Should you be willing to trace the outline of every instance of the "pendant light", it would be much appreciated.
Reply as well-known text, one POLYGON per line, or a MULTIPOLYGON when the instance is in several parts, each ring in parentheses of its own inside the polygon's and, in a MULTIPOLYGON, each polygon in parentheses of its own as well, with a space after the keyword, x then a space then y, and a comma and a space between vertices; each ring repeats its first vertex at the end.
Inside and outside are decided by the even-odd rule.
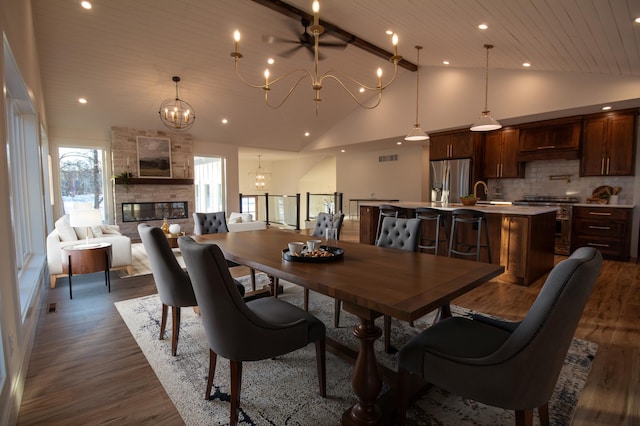
POLYGON ((415 47, 417 51, 416 89, 416 118, 415 123, 412 130, 409 132, 405 138, 406 141, 421 141, 429 139, 429 137, 422 129, 418 121, 419 95, 419 81, 420 63, 419 56, 420 50, 424 47, 416 45, 415 47))
POLYGON ((488 131, 500 129, 502 126, 501 124, 491 117, 491 113, 488 109, 488 90, 489 68, 489 49, 493 48, 494 46, 490 44, 485 44, 484 47, 486 51, 485 84, 485 100, 484 109, 481 114, 481 116, 476 122, 470 129, 472 131, 488 131))

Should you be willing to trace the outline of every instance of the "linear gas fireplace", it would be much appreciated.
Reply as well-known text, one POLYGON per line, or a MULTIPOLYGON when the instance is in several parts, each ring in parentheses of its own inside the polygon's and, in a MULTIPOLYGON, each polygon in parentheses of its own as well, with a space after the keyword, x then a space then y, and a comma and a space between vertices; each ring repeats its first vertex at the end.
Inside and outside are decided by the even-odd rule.
POLYGON ((128 203, 122 203, 122 217, 123 222, 136 222, 167 219, 183 219, 188 218, 188 201, 180 201, 178 202, 150 202, 128 203))

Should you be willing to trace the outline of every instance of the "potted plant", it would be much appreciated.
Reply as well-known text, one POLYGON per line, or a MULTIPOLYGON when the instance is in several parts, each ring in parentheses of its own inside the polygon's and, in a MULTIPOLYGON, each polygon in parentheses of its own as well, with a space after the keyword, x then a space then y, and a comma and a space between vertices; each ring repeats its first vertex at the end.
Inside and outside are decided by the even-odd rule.
POLYGON ((116 184, 120 184, 124 185, 125 188, 128 193, 129 189, 130 179, 133 178, 133 174, 129 171, 124 171, 118 175, 114 175, 112 178, 116 184))

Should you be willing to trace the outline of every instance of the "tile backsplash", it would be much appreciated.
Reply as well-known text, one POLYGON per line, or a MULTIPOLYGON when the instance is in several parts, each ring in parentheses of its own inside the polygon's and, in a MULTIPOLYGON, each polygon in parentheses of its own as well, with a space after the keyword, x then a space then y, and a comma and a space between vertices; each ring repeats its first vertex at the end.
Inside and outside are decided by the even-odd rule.
POLYGON ((549 160, 526 162, 525 179, 489 179, 489 199, 497 199, 496 195, 502 191, 502 199, 510 201, 521 199, 527 195, 578 196, 583 203, 591 196, 594 189, 601 185, 618 186, 622 188, 619 199, 620 204, 632 204, 634 176, 590 177, 579 177, 579 170, 580 164, 579 160, 549 160))

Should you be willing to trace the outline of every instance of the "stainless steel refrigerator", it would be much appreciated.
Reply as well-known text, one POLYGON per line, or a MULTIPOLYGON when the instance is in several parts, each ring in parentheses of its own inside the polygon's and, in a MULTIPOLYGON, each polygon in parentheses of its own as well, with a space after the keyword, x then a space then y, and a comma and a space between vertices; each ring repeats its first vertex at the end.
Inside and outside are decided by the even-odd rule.
POLYGON ((430 162, 430 180, 432 189, 431 196, 431 201, 436 202, 460 203, 460 197, 469 194, 470 188, 471 159, 457 159, 455 160, 442 160, 430 162))

